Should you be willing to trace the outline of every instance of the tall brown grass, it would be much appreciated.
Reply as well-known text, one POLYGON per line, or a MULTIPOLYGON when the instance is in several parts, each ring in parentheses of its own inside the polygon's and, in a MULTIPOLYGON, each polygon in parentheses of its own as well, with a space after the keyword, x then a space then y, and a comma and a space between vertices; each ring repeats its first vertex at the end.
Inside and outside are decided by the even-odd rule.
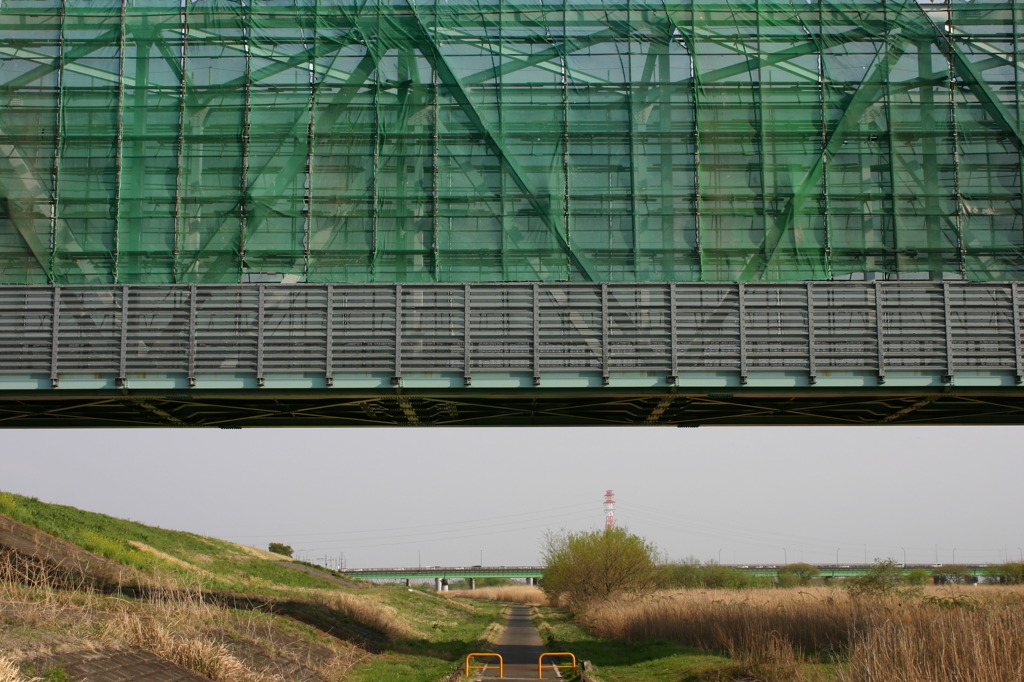
POLYGON ((855 637, 849 652, 849 666, 839 677, 840 682, 872 682, 878 680, 893 682, 912 682, 946 680, 961 682, 1019 682, 1024 679, 1024 612, 1021 608, 988 604, 978 608, 960 607, 917 606, 890 616, 887 620, 877 620, 855 637))
POLYGON ((546 595, 539 587, 526 585, 509 585, 503 586, 487 587, 453 593, 461 597, 494 601, 508 602, 539 606, 548 605, 548 601, 546 595))
POLYGON ((417 637, 418 633, 399 617, 396 611, 392 607, 375 602, 373 598, 353 595, 341 592, 337 592, 324 595, 315 595, 316 600, 333 610, 344 615, 362 626, 370 629, 385 636, 392 641, 400 639, 412 639, 417 637))
POLYGON ((687 590, 659 593, 647 599, 618 599, 592 605, 579 616, 594 634, 624 641, 666 639, 708 650, 725 652, 759 672, 743 679, 806 680, 810 663, 840 661, 840 682, 935 682, 942 679, 963 682, 1007 682, 1024 680, 1024 593, 1019 589, 987 586, 975 588, 935 589, 916 596, 905 594, 896 599, 853 599, 845 590, 826 588, 732 592, 687 590))
POLYGON ((0 682, 34 682, 37 678, 28 678, 21 674, 17 666, 11 661, 0 654, 0 682))
MULTIPOLYGON (((260 667, 263 662, 247 663, 234 652, 273 648, 272 657, 289 658, 325 680, 336 680, 371 656, 364 651, 338 641, 329 647, 314 643, 320 654, 311 660, 301 655, 301 644, 291 632, 279 632, 272 616, 248 610, 224 608, 210 602, 199 588, 182 588, 180 577, 162 584, 158 575, 152 578, 151 591, 131 601, 92 590, 88 584, 70 585, 67 574, 44 566, 18 561, 0 561, 0 620, 9 628, 0 644, 6 651, 0 661, 0 682, 25 682, 29 679, 19 674, 14 661, 64 654, 83 648, 124 647, 143 650, 211 679, 228 682, 288 682, 272 669, 260 667), (297 642, 300 650, 277 648, 279 642, 297 642), (17 631, 35 633, 17 640, 17 631), (42 632, 53 633, 46 638, 37 634, 42 632)), ((339 594, 337 606, 347 597, 339 594)))

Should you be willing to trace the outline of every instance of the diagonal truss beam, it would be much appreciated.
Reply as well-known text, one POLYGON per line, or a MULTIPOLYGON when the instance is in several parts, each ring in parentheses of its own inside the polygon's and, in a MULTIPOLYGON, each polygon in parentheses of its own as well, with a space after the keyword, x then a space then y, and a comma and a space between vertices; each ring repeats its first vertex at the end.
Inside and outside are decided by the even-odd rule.
POLYGON ((850 129, 857 123, 867 109, 881 94, 892 68, 904 53, 909 43, 906 34, 898 33, 887 38, 888 49, 878 51, 874 59, 872 67, 848 101, 842 113, 829 134, 824 148, 785 205, 773 229, 764 235, 759 249, 753 250, 752 257, 739 275, 739 279, 745 281, 760 279, 764 272, 770 268, 785 235, 794 227, 796 218, 816 187, 820 184, 824 170, 826 159, 836 154, 850 129), (763 262, 757 257, 764 253, 763 262))
MULTIPOLYGON (((980 72, 955 41, 935 27, 935 36, 933 42, 950 61, 957 76, 959 76, 977 98, 985 111, 1011 140, 1019 152, 1024 152, 1024 141, 1019 124, 1004 104, 984 80, 980 72)), ((1020 67, 1014 64, 1015 69, 1020 67)))
MULTIPOLYGON (((419 15, 415 14, 418 27, 418 42, 426 59, 436 71, 442 82, 450 88, 452 95, 472 124, 481 135, 488 149, 500 160, 503 167, 551 233, 559 247, 567 257, 572 265, 586 281, 594 281, 596 272, 585 255, 573 247, 570 237, 562 231, 563 227, 553 214, 549 191, 542 191, 533 185, 526 173, 515 158, 507 149, 499 134, 493 130, 481 114, 464 86, 460 81, 437 45, 431 38, 419 15)), ((513 238, 523 238, 516 227, 507 224, 506 228, 513 238)))

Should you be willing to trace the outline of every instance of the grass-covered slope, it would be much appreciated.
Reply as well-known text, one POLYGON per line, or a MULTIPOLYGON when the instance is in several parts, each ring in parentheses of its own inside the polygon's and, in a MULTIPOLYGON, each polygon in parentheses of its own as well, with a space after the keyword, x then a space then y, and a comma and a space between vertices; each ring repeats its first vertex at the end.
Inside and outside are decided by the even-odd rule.
POLYGON ((441 680, 454 670, 461 659, 499 618, 500 604, 446 599, 396 586, 378 586, 347 579, 332 572, 257 549, 194 534, 171 531, 12 494, 0 493, 0 652, 0 668, 14 664, 28 680, 33 674, 48 679, 83 679, 81 651, 142 652, 166 663, 185 667, 204 679, 260 682, 306 680, 441 680))

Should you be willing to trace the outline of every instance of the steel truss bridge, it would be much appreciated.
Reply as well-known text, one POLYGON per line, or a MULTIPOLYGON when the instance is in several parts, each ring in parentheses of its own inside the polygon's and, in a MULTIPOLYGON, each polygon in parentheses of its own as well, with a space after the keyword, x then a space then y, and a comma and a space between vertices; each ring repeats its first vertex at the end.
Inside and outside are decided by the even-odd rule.
POLYGON ((867 283, 555 283, 431 285, 344 285, 0 286, 0 427, 204 426, 625 425, 685 426, 755 424, 1024 424, 1021 284, 910 281, 867 283))

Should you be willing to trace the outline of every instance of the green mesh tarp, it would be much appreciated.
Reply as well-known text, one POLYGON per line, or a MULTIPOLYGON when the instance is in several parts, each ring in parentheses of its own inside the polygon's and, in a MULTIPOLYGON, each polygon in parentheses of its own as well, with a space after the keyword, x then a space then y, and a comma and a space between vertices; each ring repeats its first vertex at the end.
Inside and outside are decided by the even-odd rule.
POLYGON ((694 0, 689 2, 544 0, 0 0, 0 283, 217 283, 255 281, 363 282, 812 280, 885 276, 1006 280, 1024 276, 1022 96, 1024 1, 694 0))

